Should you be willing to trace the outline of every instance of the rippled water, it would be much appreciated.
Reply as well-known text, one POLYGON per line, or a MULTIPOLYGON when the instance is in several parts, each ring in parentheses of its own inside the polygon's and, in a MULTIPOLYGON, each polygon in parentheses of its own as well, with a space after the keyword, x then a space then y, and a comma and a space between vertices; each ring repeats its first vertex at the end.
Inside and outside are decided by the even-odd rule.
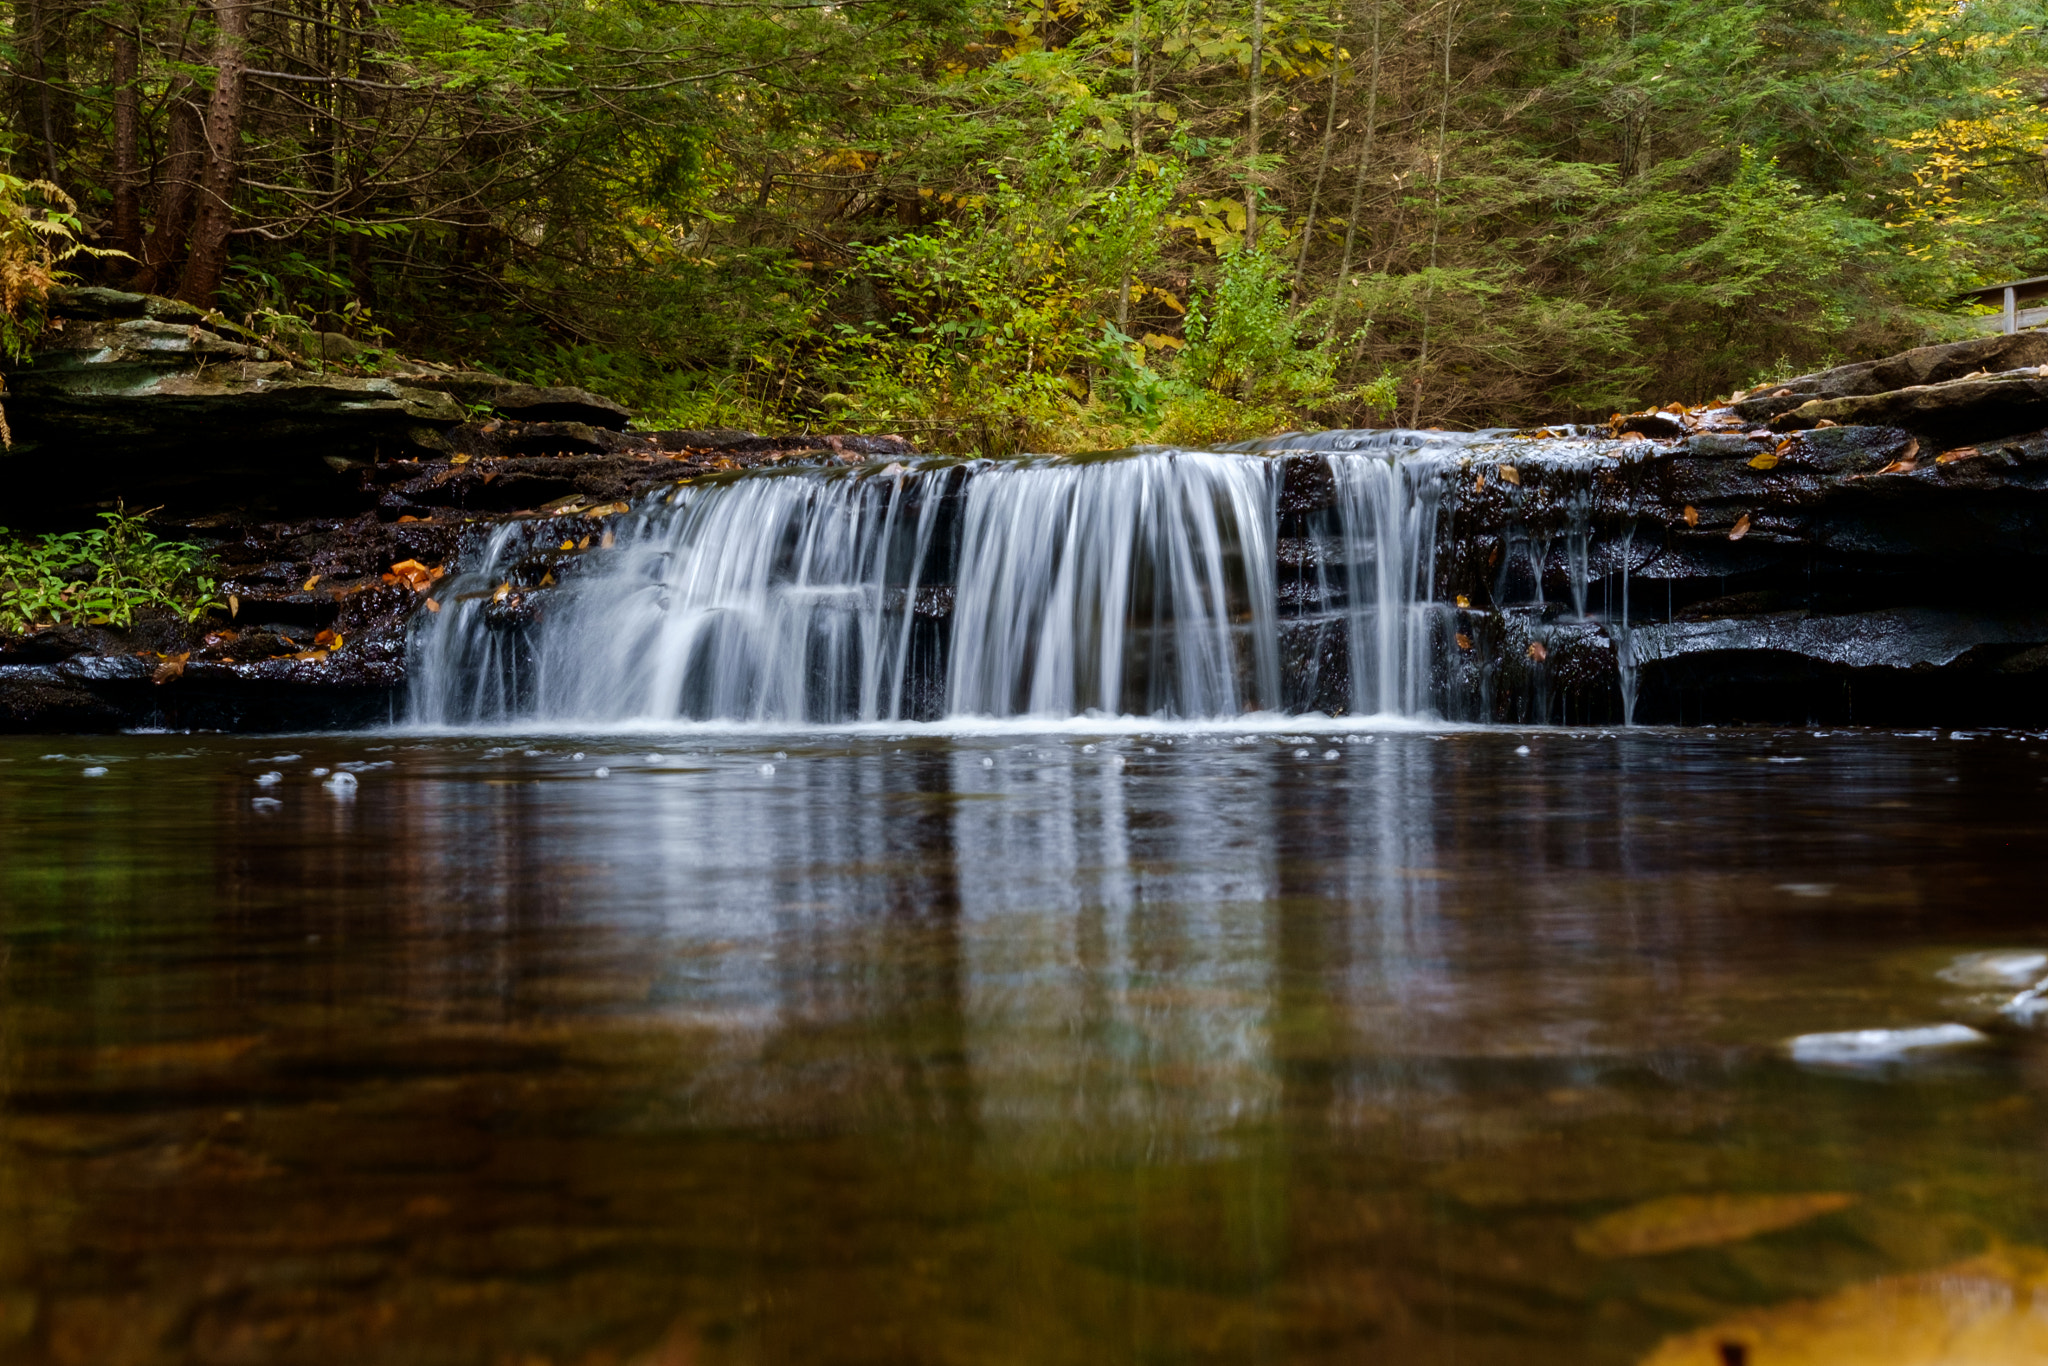
POLYGON ((1963 1008, 1937 973, 1959 953, 2044 945, 2048 740, 2017 735, 1303 730, 650 733, 628 736, 0 739, 0 1360, 28 1363, 1225 1362, 1624 1363, 1725 1316, 2048 1237, 2048 1059, 2023 1034, 1892 1066, 1800 1066, 1780 1046, 1794 1034, 1951 1022, 1963 1008), (1802 1196, 1800 1222, 1647 1252, 1616 1233, 1662 1196, 1802 1196))

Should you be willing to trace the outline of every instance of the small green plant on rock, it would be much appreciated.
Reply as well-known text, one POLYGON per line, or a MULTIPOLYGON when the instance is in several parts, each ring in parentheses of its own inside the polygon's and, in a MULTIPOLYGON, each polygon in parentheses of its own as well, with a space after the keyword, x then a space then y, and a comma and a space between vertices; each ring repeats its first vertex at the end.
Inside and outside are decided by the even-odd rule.
POLYGON ((195 544, 162 540, 149 531, 142 515, 120 510, 99 514, 105 525, 91 530, 26 537, 0 527, 0 631, 19 632, 62 622, 129 627, 139 612, 155 609, 192 621, 226 605, 218 595, 218 581, 205 572, 209 559, 195 544))

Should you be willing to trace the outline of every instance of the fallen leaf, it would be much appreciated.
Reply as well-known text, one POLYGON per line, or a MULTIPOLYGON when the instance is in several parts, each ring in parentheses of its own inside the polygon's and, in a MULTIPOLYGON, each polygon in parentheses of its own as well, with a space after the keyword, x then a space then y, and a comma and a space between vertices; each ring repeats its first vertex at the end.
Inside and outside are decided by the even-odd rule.
POLYGON ((165 661, 152 672, 152 682, 158 685, 182 677, 190 652, 184 652, 165 657, 165 661))
POLYGON ((1750 516, 1745 512, 1738 519, 1728 534, 1728 538, 1732 541, 1743 539, 1750 529, 1750 516))
POLYGON ((608 529, 603 534, 600 543, 600 548, 607 549, 615 547, 615 537, 612 531, 608 529))
POLYGON ((1682 403, 1674 402, 1667 405, 1659 411, 1670 414, 1679 415, 1683 415, 1686 410, 1682 403))
POLYGON ((551 572, 546 572, 540 581, 538 586, 542 588, 553 586, 556 581, 551 572))
POLYGON ((623 502, 614 502, 586 509, 582 512, 583 516, 591 518, 603 518, 630 511, 630 504, 623 502))
POLYGON ((231 594, 228 598, 231 619, 238 618, 239 610, 239 596, 231 594))
POLYGON ((1511 465, 1502 464, 1498 468, 1499 475, 1504 482, 1520 487, 1521 481, 1517 468, 1511 465))
POLYGON ((507 582, 503 582, 494 590, 491 601, 495 603, 504 601, 511 592, 511 585, 507 582))
POLYGON ((466 453, 457 453, 451 457, 449 464, 458 466, 470 463, 472 458, 470 454, 466 453))
POLYGON ((1824 1298, 1741 1312, 1709 1327, 1670 1337, 1643 1361, 1642 1366, 1917 1366, 2019 1366, 2048 1360, 2048 1318, 2036 1309, 2048 1292, 2048 1251, 2012 1246, 1946 1266, 1868 1281, 1824 1298))
POLYGON ((1683 517, 1686 524, 1690 527, 1697 527, 1699 520, 1699 516, 1697 508, 1691 505, 1686 505, 1683 510, 1683 517))
POLYGON ((1470 651, 1473 647, 1473 643, 1470 637, 1463 633, 1459 633, 1454 637, 1458 648, 1462 651, 1470 651))
POLYGON ((1978 448, 1967 446, 1953 449, 1938 456, 1936 460, 1936 465, 1946 465, 1979 457, 1982 453, 1978 448))
POLYGON ((329 656, 326 650, 312 649, 294 654, 290 656, 293 660, 312 662, 325 662, 329 656))
POLYGON ((1829 428, 1839 426, 1837 422, 1831 419, 1822 418, 1815 422, 1816 429, 1823 428, 1829 428))
POLYGON ((310 592, 320 582, 322 575, 316 573, 307 579, 302 585, 301 591, 310 592))
POLYGON ((1722 1245, 1790 1227, 1849 1206, 1856 1198, 1844 1193, 1824 1192, 1777 1195, 1720 1194, 1671 1196, 1647 1201, 1597 1219, 1575 1231, 1574 1242, 1583 1253, 1606 1258, 1651 1255, 1688 1248, 1722 1245))
POLYGON ((402 515, 397 519, 397 523, 415 523, 422 520, 416 516, 408 514, 402 515))
POLYGON ((573 551, 575 548, 574 540, 566 538, 559 548, 563 551, 573 551))
POLYGON ((1530 659, 1536 662, 1541 663, 1547 660, 1547 649, 1542 641, 1531 641, 1527 648, 1527 654, 1530 659))
POLYGON ((422 592, 440 577, 440 573, 427 567, 415 559, 408 559, 392 565, 390 571, 394 581, 402 581, 416 592, 422 592))
POLYGON ((1460 608, 1469 608, 1470 604, 1468 595, 1458 594, 1455 599, 1456 606, 1460 608))
POLYGON ((577 544, 576 548, 579 550, 586 550, 590 547, 591 537, 586 535, 577 544))
POLYGON ((1780 456, 1774 452, 1765 452, 1757 455, 1747 462, 1749 467, 1762 471, 1767 471, 1776 467, 1780 461, 1780 456))
POLYGON ((437 613, 441 610, 441 606, 438 601, 432 598, 426 598, 424 604, 427 609, 430 613, 437 613))
POLYGON ((1483 472, 1477 476, 1474 486, 1474 492, 1479 493, 1484 491, 1486 484, 1485 476, 1483 472))

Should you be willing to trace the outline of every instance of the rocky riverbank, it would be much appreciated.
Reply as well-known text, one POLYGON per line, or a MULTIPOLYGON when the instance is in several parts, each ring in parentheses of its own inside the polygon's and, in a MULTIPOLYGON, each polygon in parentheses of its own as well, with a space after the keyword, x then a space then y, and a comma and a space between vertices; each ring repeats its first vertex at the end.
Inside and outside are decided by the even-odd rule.
POLYGON ((132 727, 298 729, 385 723, 401 713, 406 627, 415 614, 436 609, 432 587, 498 526, 519 521, 576 552, 605 542, 607 522, 648 491, 692 476, 768 465, 853 462, 911 453, 900 437, 766 437, 738 431, 630 431, 627 409, 585 390, 524 386, 493 375, 374 355, 343 336, 316 334, 296 353, 173 300, 88 288, 59 296, 55 322, 28 364, 6 371, 5 414, 14 445, 0 461, 9 494, 4 522, 18 531, 80 527, 118 500, 147 509, 157 534, 202 545, 219 561, 229 610, 194 624, 157 616, 127 629, 71 624, 0 638, 0 730, 106 730, 132 727))

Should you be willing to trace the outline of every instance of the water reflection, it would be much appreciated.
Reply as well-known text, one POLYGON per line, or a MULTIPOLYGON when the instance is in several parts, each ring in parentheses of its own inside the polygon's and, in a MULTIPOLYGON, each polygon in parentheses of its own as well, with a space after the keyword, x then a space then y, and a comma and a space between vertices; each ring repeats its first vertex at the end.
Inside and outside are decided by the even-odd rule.
POLYGON ((642 736, 628 740, 227 739, 0 742, 0 1355, 29 1363, 410 1360, 504 1362, 1218 1359, 1624 1362, 1719 1314, 2046 1237, 2038 1071, 2025 1039, 1877 1080, 1801 1072, 1774 1050, 1790 1034, 1945 1019, 1949 954, 2037 942, 2044 746, 2030 738, 1780 734, 1376 733, 1355 729, 1296 734, 642 736), (1587 1253, 1586 1223, 1661 1195, 1849 1191, 1799 1227, 1650 1258, 1587 1253), (348 764, 360 785, 339 798, 313 772, 348 764))

